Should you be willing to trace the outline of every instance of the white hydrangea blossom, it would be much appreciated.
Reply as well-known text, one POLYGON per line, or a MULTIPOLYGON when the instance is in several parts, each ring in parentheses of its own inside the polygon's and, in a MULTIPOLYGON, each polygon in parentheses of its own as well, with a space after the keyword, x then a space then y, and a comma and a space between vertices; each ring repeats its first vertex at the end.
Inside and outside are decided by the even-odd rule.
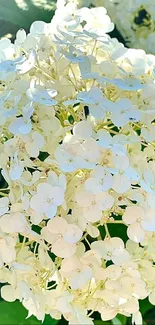
MULTIPOLYGON (((78 2, 58 0, 58 8, 51 23, 33 22, 28 36, 24 30, 18 31, 14 44, 5 38, 0 41, 0 124, 1 132, 0 153, 1 157, 0 162, 1 177, 6 181, 5 186, 0 191, 0 278, 4 285, 1 291, 2 297, 9 302, 19 299, 28 310, 28 316, 34 315, 42 322, 46 313, 59 320, 62 316, 71 324, 93 324, 93 311, 99 312, 103 321, 112 319, 119 313, 132 318, 133 322, 140 324, 142 320, 138 300, 148 297, 151 303, 155 305, 155 205, 154 201, 155 193, 155 126, 154 117, 155 87, 154 56, 148 55, 143 51, 128 49, 106 34, 113 29, 113 24, 108 16, 105 8, 77 8, 78 2), (115 231, 117 224, 127 229, 128 240, 124 244, 123 239, 111 234, 109 223, 115 231)), ((87 0, 85 6, 91 4, 87 0)))
POLYGON ((129 2, 125 1, 118 0, 117 2, 113 0, 100 0, 99 2, 94 0, 92 3, 96 6, 102 3, 106 8, 113 22, 116 24, 117 28, 125 39, 127 45, 131 47, 144 49, 148 53, 155 54, 155 43, 154 38, 155 34, 154 30, 155 18, 155 14, 154 3, 149 0, 135 0, 137 1, 130 0, 129 2))
MULTIPOLYGON (((139 48, 143 49, 148 53, 155 54, 155 40, 154 42, 155 34, 154 28, 155 22, 155 13, 154 2, 150 0, 135 0, 137 1, 131 0, 130 1, 124 0, 92 0, 86 1, 88 0, 77 0, 76 4, 78 7, 89 6, 95 7, 104 6, 107 10, 108 14, 112 20, 115 24, 118 30, 125 40, 127 46, 135 48, 139 48)), ((58 0, 58 3, 61 3, 61 0, 58 0)), ((65 2, 70 3, 70 1, 68 0, 65 2)))
POLYGON ((99 7, 104 6, 106 9, 108 14, 115 25, 117 29, 124 39, 128 47, 144 49, 147 53, 155 54, 155 40, 154 42, 155 34, 154 28, 155 22, 155 13, 154 2, 150 0, 128 0, 130 1, 124 0, 64 0, 57 0, 57 10, 62 11, 62 8, 68 8, 73 9, 73 2, 74 4, 74 8, 89 7, 99 7))

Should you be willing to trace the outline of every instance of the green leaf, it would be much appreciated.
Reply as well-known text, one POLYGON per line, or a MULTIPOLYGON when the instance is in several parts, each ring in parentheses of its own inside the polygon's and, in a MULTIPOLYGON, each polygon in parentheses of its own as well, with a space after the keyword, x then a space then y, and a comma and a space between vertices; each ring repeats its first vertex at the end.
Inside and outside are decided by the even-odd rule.
POLYGON ((112 223, 114 224, 108 224, 109 234, 110 232, 111 237, 117 237, 121 238, 124 242, 125 244, 128 239, 127 232, 127 227, 123 224, 118 224, 112 223))
POLYGON ((143 321, 142 325, 147 325, 147 324, 143 319, 143 321))
POLYGON ((120 321, 122 320, 120 320, 116 317, 112 320, 112 324, 115 325, 122 325, 124 324, 120 321))
POLYGON ((149 301, 147 297, 146 299, 142 300, 139 301, 140 309, 141 314, 142 312, 142 316, 144 316, 146 312, 149 312, 147 311, 152 310, 152 305, 149 301))
MULTIPOLYGON (((68 324, 67 320, 62 317, 58 322, 58 324, 56 325, 68 325, 68 324)), ((48 323, 47 325, 49 325, 48 323)))
POLYGON ((41 324, 41 322, 34 317, 32 315, 30 318, 26 319, 28 313, 26 309, 23 307, 21 303, 17 301, 11 303, 9 302, 4 301, 0 302, 0 324, 7 325, 30 325, 32 324, 33 325, 41 324))
POLYGON ((125 40, 118 29, 117 30, 117 26, 115 26, 114 30, 108 34, 113 38, 117 38, 118 41, 124 44, 124 45, 128 47, 128 40, 127 39, 125 40))
POLYGON ((74 117, 71 115, 68 116, 68 122, 69 120, 70 124, 74 124, 74 117))
POLYGON ((61 321, 59 320, 52 319, 49 315, 46 315, 45 319, 43 323, 43 325, 55 325, 59 323, 61 321))
POLYGON ((123 315, 119 314, 112 320, 112 324, 115 325, 126 325, 127 321, 127 317, 123 315))
POLYGON ((94 323, 94 325, 110 325, 112 323, 110 322, 105 322, 101 320, 95 320, 94 323))
POLYGON ((56 7, 56 0, 19 0, 0 0, 0 24, 1 26, 3 21, 4 22, 10 23, 10 29, 7 28, 7 23, 6 26, 6 30, 2 29, 2 34, 0 30, 0 36, 1 36, 8 33, 15 33, 19 28, 23 28, 27 30, 27 32, 29 28, 32 23, 36 20, 42 20, 49 23, 54 14, 54 11, 56 7), (14 28, 11 27, 14 26, 14 28))
POLYGON ((112 324, 111 321, 105 321, 99 320, 95 320, 94 323, 94 325, 111 325, 112 324))
POLYGON ((143 317, 144 322, 149 325, 149 324, 153 324, 151 325, 155 324, 155 307, 154 307, 151 309, 147 310, 147 312, 145 312, 145 315, 143 317))
POLYGON ((19 301, 12 302, 1 301, 0 304, 0 324, 7 325, 39 325, 37 324, 42 325, 40 324, 47 325, 55 325, 59 322, 58 321, 53 319, 49 316, 46 316, 44 321, 43 323, 40 321, 35 318, 37 317, 31 316, 30 318, 26 319, 28 312, 22 305, 19 301))
POLYGON ((46 152, 41 152, 40 150, 38 158, 42 161, 43 161, 50 155, 46 152))
MULTIPOLYGON (((127 227, 123 224, 112 223, 110 224, 111 223, 107 224, 108 229, 111 237, 120 237, 124 242, 125 244, 128 239, 127 232, 127 227)), ((105 227, 104 226, 100 226, 99 228, 102 239, 104 239, 106 234, 105 229, 105 227)))

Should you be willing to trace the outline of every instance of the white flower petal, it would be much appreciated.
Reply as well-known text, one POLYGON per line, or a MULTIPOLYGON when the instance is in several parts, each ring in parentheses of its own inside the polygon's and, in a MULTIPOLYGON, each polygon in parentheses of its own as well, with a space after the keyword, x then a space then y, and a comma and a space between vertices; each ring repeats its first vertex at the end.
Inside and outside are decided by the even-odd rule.
POLYGON ((64 237, 64 240, 68 243, 72 243, 70 244, 76 243, 81 239, 82 235, 82 230, 76 225, 72 224, 68 224, 68 225, 63 237, 64 237))
POLYGON ((134 206, 128 206, 125 211, 122 217, 123 221, 127 224, 132 224, 139 220, 142 220, 144 217, 144 211, 140 206, 136 206, 136 205, 134 206))
POLYGON ((149 298, 149 302, 153 305, 155 305, 155 290, 154 290, 150 293, 149 298))
POLYGON ((114 164, 116 168, 121 170, 124 171, 129 168, 129 158, 125 155, 115 155, 113 160, 114 162, 114 164))
POLYGON ((68 258, 74 255, 76 251, 77 247, 76 244, 70 244, 65 241, 63 241, 65 240, 60 238, 56 240, 52 245, 52 247, 51 251, 57 256, 63 258, 68 258))
POLYGON ((145 232, 144 230, 138 222, 136 223, 134 223, 129 226, 127 230, 127 234, 130 239, 137 243, 141 242, 143 241, 145 236, 145 232))
POLYGON ((153 193, 154 194, 150 193, 147 193, 147 194, 146 198, 149 205, 152 209, 155 209, 155 194, 153 193))
POLYGON ((117 314, 117 309, 116 309, 112 307, 106 306, 107 307, 102 307, 101 312, 101 317, 103 321, 107 321, 113 319, 117 314))
POLYGON ((17 293, 14 287, 10 285, 6 285, 2 287, 1 290, 1 295, 3 299, 9 302, 11 302, 15 301, 18 297, 17 293))
POLYGON ((89 207, 91 203, 93 200, 94 196, 90 193, 86 191, 80 191, 82 192, 78 192, 76 195, 76 200, 79 206, 84 207, 89 207))
POLYGON ((73 274, 72 278, 70 280, 70 284, 73 290, 80 289, 82 289, 88 282, 91 278, 92 276, 92 272, 91 268, 87 266, 82 269, 77 270, 77 272, 73 274))
POLYGON ((150 209, 146 211, 144 219, 141 221, 141 225, 144 230, 147 231, 155 231, 155 210, 151 209, 150 209))
POLYGON ((125 263, 125 262, 130 260, 130 256, 128 252, 124 249, 115 249, 113 253, 112 259, 113 263, 117 265, 121 265, 121 264, 125 263))
POLYGON ((97 205, 100 209, 104 211, 107 210, 111 209, 114 203, 114 198, 109 193, 105 192, 101 192, 97 194, 96 194, 95 198, 97 205))
POLYGON ((76 124, 75 125, 73 128, 73 133, 75 136, 83 139, 87 139, 91 137, 92 133, 92 128, 90 123, 86 121, 81 121, 76 124))
POLYGON ((67 222, 64 218, 60 217, 56 217, 54 218, 49 221, 48 220, 47 226, 48 230, 53 234, 63 234, 67 231, 68 227, 68 223, 67 222))
POLYGON ((9 209, 8 205, 9 203, 9 199, 7 197, 4 197, 0 198, 0 216, 1 216, 6 213, 9 209))
POLYGON ((86 219, 87 220, 90 222, 92 222, 92 223, 100 220, 102 216, 102 212, 101 209, 100 209, 95 205, 89 205, 91 206, 87 208, 83 208, 83 215, 86 219))
POLYGON ((97 238, 100 234, 99 229, 94 226, 90 225, 88 225, 87 229, 87 233, 93 238, 97 238))
POLYGON ((129 189, 131 185, 131 180, 130 182, 129 178, 122 174, 116 174, 118 175, 114 175, 113 178, 113 184, 112 188, 118 193, 122 194, 129 190, 129 189))

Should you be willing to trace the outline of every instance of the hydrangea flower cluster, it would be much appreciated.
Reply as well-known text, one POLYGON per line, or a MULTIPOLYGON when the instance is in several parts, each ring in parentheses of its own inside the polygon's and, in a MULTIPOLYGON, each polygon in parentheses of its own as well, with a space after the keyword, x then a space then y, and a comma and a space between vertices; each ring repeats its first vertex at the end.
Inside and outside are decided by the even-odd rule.
MULTIPOLYGON (((89 1, 88 5, 97 6, 104 6, 108 11, 108 13, 125 40, 127 45, 134 48, 140 48, 144 49, 148 53, 155 54, 155 6, 153 1, 149 0, 135 0, 137 1, 131 0, 129 1, 125 0, 121 1, 121 0, 93 0, 89 1)), ((83 0, 82 2, 78 2, 80 6, 87 6, 87 0, 83 0)))
POLYGON ((126 41, 126 44, 131 47, 144 49, 147 53, 151 53, 155 54, 155 7, 154 3, 150 0, 135 0, 137 1, 130 0, 129 2, 118 0, 117 2, 113 0, 105 0, 104 6, 107 8, 108 12, 115 23, 118 29, 126 41))
POLYGON ((74 2, 74 5, 76 2, 76 6, 80 8, 86 6, 92 7, 103 6, 107 9, 109 15, 114 23, 115 23, 118 30, 123 37, 125 41, 127 46, 135 48, 139 48, 143 49, 148 53, 155 54, 155 3, 151 0, 129 0, 131 1, 123 0, 78 0, 58 0, 58 7, 64 6, 68 3, 74 2))
POLYGON ((106 34, 113 29, 113 24, 108 16, 105 7, 74 9, 74 2, 58 9, 51 23, 37 21, 33 23, 27 36, 24 30, 18 30, 14 44, 7 39, 0 40, 0 127, 1 131, 0 154, 0 162, 1 174, 7 184, 0 191, 0 281, 5 284, 1 290, 2 297, 9 302, 19 299, 28 310, 28 315, 34 315, 42 321, 47 313, 57 320, 63 316, 71 324, 93 324, 93 311, 100 312, 102 320, 111 320, 119 313, 131 317, 136 324, 142 323, 138 300, 148 297, 151 303, 155 305, 155 137, 155 57, 140 50, 127 49, 120 43, 106 34), (109 224, 115 227, 122 223, 127 230, 128 239, 126 243, 119 237, 110 235, 109 224))

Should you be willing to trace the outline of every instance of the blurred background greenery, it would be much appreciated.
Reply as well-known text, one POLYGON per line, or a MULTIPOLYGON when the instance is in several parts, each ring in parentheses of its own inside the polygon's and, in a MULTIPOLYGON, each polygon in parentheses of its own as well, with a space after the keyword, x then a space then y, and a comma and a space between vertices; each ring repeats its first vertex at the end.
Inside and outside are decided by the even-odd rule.
POLYGON ((54 13, 54 11, 56 7, 56 0, 0 0, 0 37, 2 37, 6 36, 12 39, 14 39, 15 35, 18 30, 18 29, 23 28, 28 32, 29 28, 33 21, 38 20, 42 20, 49 23, 54 13))
MULTIPOLYGON (((0 38, 5 37, 9 38, 13 41, 18 30, 18 29, 23 28, 28 32, 29 28, 33 21, 38 20, 42 20, 46 22, 50 22, 51 18, 53 17, 56 6, 56 0, 0 0, 0 38)), ((32 316, 26 320, 27 314, 27 310, 23 307, 21 303, 17 301, 11 303, 9 302, 3 301, 0 296, 0 325, 36 325, 42 323, 32 316)), ((155 309, 146 299, 140 302, 140 307, 144 320, 142 325, 151 324, 155 324, 155 309)), ((94 313, 92 316, 95 320, 95 325, 131 325, 131 318, 126 318, 125 316, 119 315, 110 322, 102 322, 98 313, 94 313)), ((126 241, 127 239, 126 231, 126 227, 122 225, 115 226, 115 229, 112 224, 109 228, 111 236, 119 236, 126 241)), ((67 325, 67 323, 63 318, 59 321, 53 319, 47 315, 42 325, 67 325)), ((126 45, 125 41, 120 34, 116 27, 113 32, 109 34, 122 42, 126 45)), ((0 187, 6 187, 4 180, 0 173, 0 187)), ((102 235, 104 239, 104 232, 102 235)))

